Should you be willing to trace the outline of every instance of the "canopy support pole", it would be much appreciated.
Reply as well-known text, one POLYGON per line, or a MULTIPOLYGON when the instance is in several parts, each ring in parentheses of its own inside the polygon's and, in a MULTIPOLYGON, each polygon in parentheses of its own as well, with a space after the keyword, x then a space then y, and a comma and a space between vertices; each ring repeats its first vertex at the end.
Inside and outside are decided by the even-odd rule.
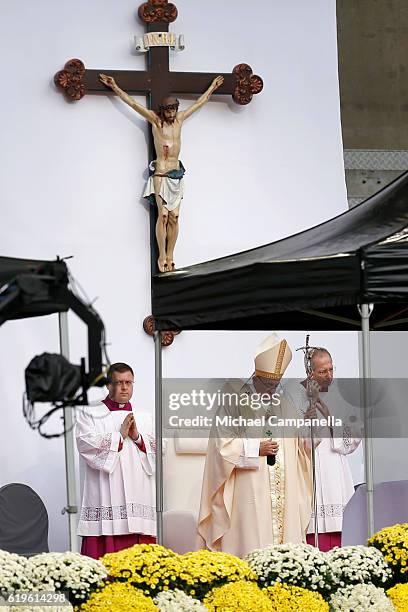
POLYGON ((155 427, 156 449, 156 511, 157 533, 157 543, 163 546, 163 469, 162 446, 162 435, 163 431, 162 412, 162 353, 161 332, 154 331, 155 355, 155 427))
POLYGON ((374 490, 373 467, 372 421, 372 417, 369 413, 370 409, 370 390, 371 368, 370 337, 370 317, 374 307, 373 304, 361 304, 358 308, 361 318, 362 342, 362 363, 363 385, 363 399, 364 431, 364 452, 365 474, 366 490, 367 512, 367 527, 368 539, 374 534, 374 490))
MULTIPOLYGON (((69 531, 69 544, 71 552, 78 552, 77 525, 77 515, 78 511, 76 499, 75 451, 74 436, 75 414, 75 406, 64 406, 63 412, 64 428, 65 463, 66 477, 67 504, 61 512, 68 514, 69 531)), ((69 360, 68 314, 66 311, 59 313, 59 328, 60 352, 62 356, 69 360)))

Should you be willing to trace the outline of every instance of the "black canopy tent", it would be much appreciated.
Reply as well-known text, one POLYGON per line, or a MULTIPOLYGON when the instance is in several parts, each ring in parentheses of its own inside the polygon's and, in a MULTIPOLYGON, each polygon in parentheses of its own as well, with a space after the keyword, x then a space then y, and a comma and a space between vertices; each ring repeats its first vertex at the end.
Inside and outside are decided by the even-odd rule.
POLYGON ((404 173, 392 183, 364 202, 338 216, 315 227, 276 242, 230 256, 155 276, 152 283, 152 303, 156 330, 191 329, 258 330, 263 329, 312 330, 346 330, 361 327, 356 304, 377 303, 371 319, 372 328, 407 329, 408 315, 401 319, 400 315, 408 310, 404 305, 408 300, 408 173, 404 173))
MULTIPOLYGON (((156 367, 156 429, 159 441, 162 433, 162 376, 160 331, 167 330, 354 330, 361 329, 363 333, 362 352, 364 386, 365 456, 365 474, 367 493, 368 534, 372 535, 374 528, 373 495, 373 463, 372 442, 369 435, 370 425, 367 381, 370 377, 369 329, 400 330, 408 329, 408 171, 373 196, 352 209, 328 221, 282 240, 237 254, 171 272, 154 276, 152 282, 152 308, 156 329, 155 341, 156 367)), ((160 447, 157 475, 157 506, 159 527, 163 505, 161 452, 160 447)))
MULTIPOLYGON (((87 304, 75 293, 70 285, 69 273, 65 262, 61 260, 51 261, 23 259, 0 257, 0 327, 7 321, 58 313, 59 317, 61 353, 69 359, 68 342, 67 312, 70 308, 88 327, 88 371, 84 375, 84 387, 99 386, 105 382, 102 373, 102 348, 104 344, 104 325, 98 314, 91 305, 87 304)), ((73 432, 74 418, 72 408, 64 408, 64 430, 67 500, 66 512, 68 513, 71 550, 77 551, 76 520, 77 509, 76 498, 74 444, 73 432)))

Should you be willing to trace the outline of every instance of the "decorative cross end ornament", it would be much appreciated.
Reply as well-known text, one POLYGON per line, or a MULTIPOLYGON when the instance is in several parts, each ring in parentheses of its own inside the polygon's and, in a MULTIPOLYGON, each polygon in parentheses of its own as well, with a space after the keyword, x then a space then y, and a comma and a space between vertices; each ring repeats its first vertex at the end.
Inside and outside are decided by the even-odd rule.
POLYGON ((236 78, 236 85, 232 97, 237 104, 244 105, 248 104, 252 99, 253 95, 260 93, 263 88, 263 80, 257 75, 253 74, 252 68, 248 64, 242 63, 234 67, 233 72, 236 78))
MULTIPOLYGON (((161 345, 164 347, 170 346, 174 342, 174 337, 181 332, 177 330, 175 331, 169 331, 161 332, 161 345)), ((151 315, 145 318, 143 322, 143 328, 145 333, 153 337, 155 330, 155 324, 154 317, 151 315)))
POLYGON ((177 19, 178 13, 176 6, 172 3, 168 3, 168 0, 150 0, 139 6, 138 13, 140 20, 147 24, 158 23, 162 22, 167 23, 172 23, 177 19))
POLYGON ((54 77, 54 82, 65 94, 68 98, 74 101, 78 101, 85 95, 86 91, 83 80, 86 72, 85 67, 82 61, 78 59, 70 59, 65 65, 64 69, 56 73, 54 77))

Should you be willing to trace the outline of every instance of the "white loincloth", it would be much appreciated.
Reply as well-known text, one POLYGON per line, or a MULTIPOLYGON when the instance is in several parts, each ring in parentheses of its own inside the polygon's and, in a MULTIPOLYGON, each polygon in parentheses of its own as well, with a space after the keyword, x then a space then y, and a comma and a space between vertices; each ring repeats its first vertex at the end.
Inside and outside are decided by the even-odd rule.
MULTIPOLYGON (((164 207, 169 211, 172 211, 179 207, 184 194, 184 179, 171 178, 164 175, 161 179, 160 192, 159 194, 164 203, 164 207)), ((143 195, 143 197, 148 197, 155 194, 153 175, 148 178, 143 195)), ((150 170, 155 171, 154 162, 153 161, 149 166, 150 170)))

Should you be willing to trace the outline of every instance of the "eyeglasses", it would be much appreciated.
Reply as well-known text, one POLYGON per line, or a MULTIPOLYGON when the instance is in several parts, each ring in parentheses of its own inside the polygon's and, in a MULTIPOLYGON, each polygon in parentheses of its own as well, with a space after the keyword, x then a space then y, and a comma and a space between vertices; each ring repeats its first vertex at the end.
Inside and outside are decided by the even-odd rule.
POLYGON ((126 381, 115 381, 111 382, 112 385, 116 387, 120 387, 122 386, 127 387, 131 387, 134 383, 134 381, 130 381, 124 380, 126 381))
POLYGON ((329 374, 333 375, 332 374, 334 373, 335 369, 334 367, 326 369, 318 370, 315 372, 320 376, 325 376, 329 374))

